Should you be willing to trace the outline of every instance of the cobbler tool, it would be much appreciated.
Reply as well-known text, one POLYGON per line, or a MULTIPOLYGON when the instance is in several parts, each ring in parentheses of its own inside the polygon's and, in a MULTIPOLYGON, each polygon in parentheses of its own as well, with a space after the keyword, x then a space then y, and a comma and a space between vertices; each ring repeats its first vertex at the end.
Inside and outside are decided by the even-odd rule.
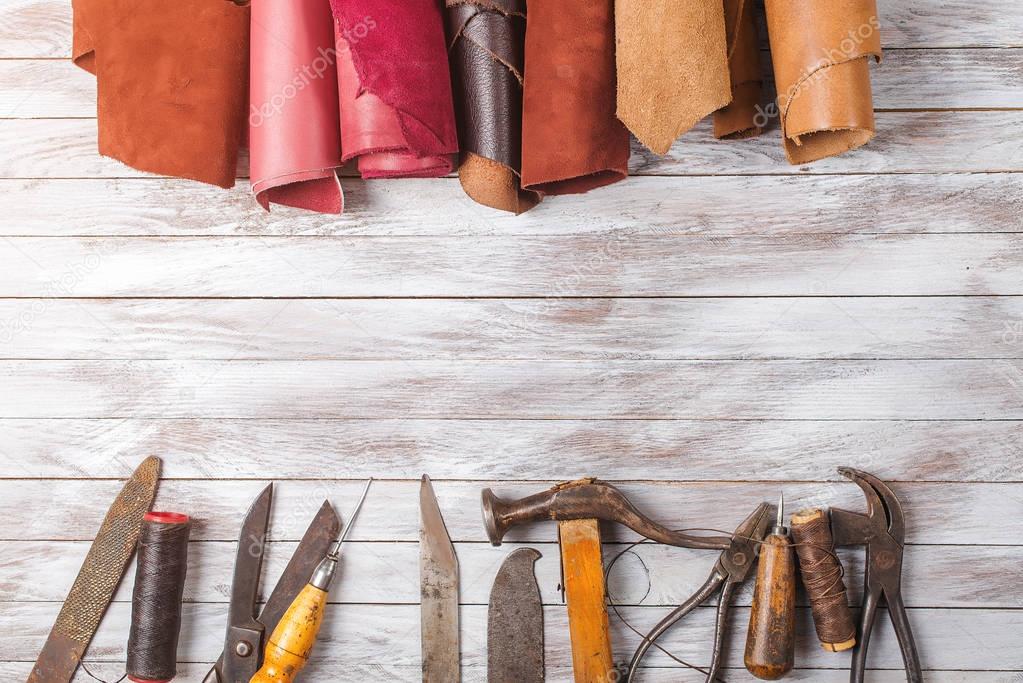
POLYGON ((521 548, 509 554, 497 574, 490 595, 488 617, 488 654, 487 683, 543 683, 545 679, 543 615, 540 591, 534 573, 534 565, 542 554, 531 548, 521 548))
POLYGON ((923 683, 922 668, 901 591, 901 586, 905 532, 905 520, 901 504, 889 486, 871 474, 843 466, 838 472, 859 486, 867 499, 867 514, 862 514, 834 508, 830 510, 831 528, 836 546, 866 546, 866 556, 862 610, 857 644, 854 650, 850 677, 851 683, 862 683, 864 679, 868 646, 880 602, 884 598, 901 650, 908 683, 923 683))
POLYGON ((331 585, 337 572, 341 548, 356 520, 366 498, 373 480, 370 477, 343 533, 314 571, 309 581, 291 604, 271 634, 265 650, 263 664, 249 683, 291 683, 307 663, 321 627, 331 585))
POLYGON ((339 533, 340 521, 329 502, 325 501, 310 524, 287 566, 261 611, 257 613, 259 582, 273 493, 272 483, 258 495, 246 515, 238 543, 224 651, 202 683, 249 683, 260 667, 264 651, 264 637, 267 630, 275 630, 289 607, 295 600, 339 533))
POLYGON ((155 496, 162 462, 156 457, 149 457, 142 462, 128 480, 110 507, 41 652, 27 679, 29 683, 66 683, 71 680, 109 605, 135 551, 145 515, 150 509, 155 496))
MULTIPOLYGON (((594 479, 583 479, 558 485, 547 491, 514 501, 501 500, 489 488, 482 491, 482 511, 489 539, 493 545, 499 545, 509 528, 516 525, 545 520, 558 521, 564 587, 568 612, 574 676, 577 683, 605 683, 619 676, 614 666, 606 605, 599 520, 622 524, 648 539, 675 546, 703 549, 728 549, 733 540, 723 536, 695 536, 671 530, 653 521, 638 511, 617 488, 594 479)), ((752 562, 752 552, 747 561, 752 562)))
POLYGON ((784 524, 784 496, 779 502, 777 520, 771 532, 761 544, 757 575, 745 650, 744 661, 747 670, 755 677, 764 680, 778 680, 793 669, 794 664, 795 642, 795 617, 796 561, 788 528, 784 524))
POLYGON ((708 683, 715 680, 724 660, 725 639, 730 608, 737 590, 753 572, 761 546, 761 542, 768 530, 775 512, 774 506, 763 503, 737 527, 731 538, 721 538, 717 543, 724 542, 721 553, 708 579, 695 594, 668 615, 645 636, 631 659, 627 680, 636 681, 640 663, 649 649, 659 638, 679 621, 720 590, 711 662, 706 679, 708 683))
POLYGON ((421 525, 420 530, 421 629, 422 637, 422 683, 458 683, 460 679, 459 597, 459 577, 457 557, 449 536, 429 477, 425 475, 421 479, 420 500, 421 525))

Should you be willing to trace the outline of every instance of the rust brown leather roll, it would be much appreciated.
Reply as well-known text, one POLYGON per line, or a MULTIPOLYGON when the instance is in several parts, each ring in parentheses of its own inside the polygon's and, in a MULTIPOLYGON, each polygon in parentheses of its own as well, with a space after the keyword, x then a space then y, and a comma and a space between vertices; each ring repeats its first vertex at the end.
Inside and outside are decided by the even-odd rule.
POLYGON ((729 75, 728 56, 722 0, 616 0, 615 7, 617 76, 617 115, 640 142, 657 154, 666 154, 674 141, 706 116, 728 104, 732 98, 729 75))
POLYGON ((754 0, 724 0, 725 18, 732 100, 730 104, 714 113, 714 136, 719 139, 743 139, 757 136, 762 133, 762 113, 758 110, 762 92, 762 77, 758 31, 756 24, 754 0))
POLYGON ((206 0, 184 0, 166 3, 148 3, 143 9, 136 0, 74 0, 73 61, 97 76, 99 152, 145 172, 203 181, 224 187, 233 187, 237 169, 238 151, 244 136, 248 95, 249 10, 229 2, 206 0))
POLYGON ((616 103, 613 9, 613 0, 530 0, 526 39, 522 147, 522 183, 525 188, 545 194, 563 194, 580 193, 624 179, 628 172, 629 144, 628 132, 615 115, 616 103))
POLYGON ((875 128, 869 62, 872 57, 880 62, 882 55, 879 20, 875 0, 844 0, 840 2, 821 2, 817 0, 766 0, 765 5, 778 97, 778 104, 787 157, 792 164, 801 164, 840 154, 864 145, 874 136, 875 128))
POLYGON ((463 188, 472 199, 487 206, 519 214, 541 201, 538 193, 521 189, 521 154, 522 100, 526 19, 526 0, 446 0, 446 15, 449 55, 453 77, 458 132, 462 153, 459 175, 463 188))

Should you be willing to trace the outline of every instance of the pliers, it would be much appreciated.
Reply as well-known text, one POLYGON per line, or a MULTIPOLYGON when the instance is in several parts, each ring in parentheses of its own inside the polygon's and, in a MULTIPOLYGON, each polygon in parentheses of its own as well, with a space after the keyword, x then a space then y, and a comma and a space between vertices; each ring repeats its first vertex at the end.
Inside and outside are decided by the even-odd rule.
POLYGON ((627 681, 634 682, 641 659, 659 637, 720 589, 711 664, 707 672, 706 682, 714 681, 723 663, 724 640, 730 607, 737 589, 754 571, 760 546, 775 515, 775 506, 763 502, 736 530, 717 560, 709 577, 700 589, 653 628, 643 639, 635 652, 629 665, 627 681))
POLYGON ((901 593, 901 585, 905 531, 905 520, 901 505, 894 493, 885 483, 871 474, 843 466, 838 472, 859 486, 867 498, 867 515, 832 508, 830 514, 832 531, 836 546, 866 545, 866 558, 864 578, 864 595, 858 640, 854 650, 850 679, 852 683, 862 683, 864 679, 868 646, 880 602, 884 597, 900 647, 909 683, 922 683, 923 679, 921 664, 901 593))

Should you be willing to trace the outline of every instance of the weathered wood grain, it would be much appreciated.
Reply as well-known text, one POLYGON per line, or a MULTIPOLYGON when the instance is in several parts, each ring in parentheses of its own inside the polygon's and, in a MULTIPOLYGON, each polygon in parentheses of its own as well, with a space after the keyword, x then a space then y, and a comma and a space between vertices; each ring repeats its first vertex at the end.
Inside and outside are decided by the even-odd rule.
MULTIPOLYGON (((886 53, 883 65, 872 70, 874 105, 880 110, 903 109, 952 109, 1023 108, 1023 71, 1019 67, 1023 54, 1021 49, 974 49, 940 50, 923 49, 919 50, 891 50, 886 53)), ((66 60, 0 60, 0 118, 87 118, 96 116, 96 78, 66 60)), ((769 56, 765 51, 763 61, 767 78, 771 80, 769 56)))
POLYGON ((240 187, 231 192, 187 181, 154 178, 117 180, 105 179, 0 180, 0 191, 7 199, 0 221, 0 235, 66 236, 81 235, 203 235, 420 235, 564 235, 620 232, 631 235, 703 235, 712 236, 854 233, 866 234, 1023 232, 1023 175, 1007 173, 891 175, 633 177, 623 195, 613 187, 588 195, 559 197, 517 217, 500 213, 468 201, 455 178, 380 182, 345 179, 346 213, 336 218, 276 207, 268 214, 240 187), (935 206, 941 206, 941 220, 936 220, 935 206))
MULTIPOLYGON (((1023 547, 975 546, 908 546, 905 558, 904 596, 909 607, 997 608, 1015 609, 1023 606, 1023 576, 1017 569, 1023 559, 1023 547)), ((609 590, 616 604, 666 606, 681 604, 703 584, 719 554, 645 544, 632 549, 615 564, 609 575, 609 590)), ((417 604, 420 598, 417 543, 352 543, 346 546, 342 577, 332 589, 332 604, 417 604)), ((0 541, 4 577, 0 585, 0 602, 62 602, 89 548, 87 542, 0 541)), ((228 603, 236 546, 230 542, 192 542, 184 602, 228 603)), ((456 546, 462 583, 461 604, 487 605, 493 581, 502 560, 521 544, 507 544, 498 550, 482 543, 460 543, 456 546)), ((559 547, 551 542, 533 545, 543 556, 536 565, 537 579, 545 605, 561 605, 559 547)), ((263 587, 263 600, 297 546, 296 542, 269 543, 264 566, 268 584, 263 587)), ((861 600, 863 551, 850 549, 841 551, 853 605, 861 600)), ((114 600, 130 603, 135 568, 133 563, 114 600)), ((749 606, 753 588, 752 579, 745 584, 736 599, 738 605, 749 606)), ((605 544, 605 564, 627 548, 622 544, 605 544)), ((800 592, 799 604, 809 604, 800 592)))
POLYGON ((0 361, 0 418, 48 418, 144 417, 153 418, 351 418, 716 419, 863 420, 918 419, 1023 419, 1023 362, 1009 360, 957 361, 666 361, 660 362, 482 361, 471 363, 432 361, 116 361, 0 361))
POLYGON ((1023 358, 1023 299, 1014 297, 811 298, 606 299, 504 300, 382 300, 248 300, 0 299, 0 357, 8 359, 345 360, 582 360, 877 359, 1023 358))
MULTIPOLYGON (((907 542, 922 545, 951 544, 1020 545, 1019 531, 1013 524, 991 525, 991 519, 1011 520, 1023 516, 1023 483, 893 483, 907 514, 907 542)), ((110 502, 123 484, 118 480, 7 480, 0 482, 0 514, 10 522, 0 540, 87 540, 93 538, 110 502), (38 511, 44 501, 72 501, 75 514, 41 515, 38 511)), ((674 528, 723 528, 730 532, 763 500, 775 500, 782 487, 778 482, 661 482, 621 484, 621 488, 650 516, 674 528)), ((158 508, 191 512, 196 522, 191 538, 198 541, 236 541, 244 512, 266 482, 257 481, 178 480, 162 482, 157 501, 158 508)), ((343 517, 351 509, 364 485, 362 481, 319 480, 278 482, 270 532, 271 540, 298 541, 324 499, 332 501, 343 517)), ((386 542, 418 540, 419 518, 416 481, 376 481, 351 535, 352 540, 386 542)), ((451 538, 458 542, 487 543, 480 513, 480 491, 491 486, 500 497, 515 498, 547 489, 553 482, 436 481, 435 487, 451 538)), ((864 511, 865 499, 858 488, 845 480, 784 483, 785 498, 793 508, 828 505, 864 511)), ((507 542, 555 542, 557 525, 541 523, 510 530, 507 542)), ((852 455, 848 464, 887 476, 890 468, 870 457, 852 455)), ((637 537, 626 529, 608 525, 607 541, 631 541, 637 537)), ((324 455, 323 472, 328 473, 336 456, 324 455)), ((577 476, 602 475, 601 471, 588 471, 577 476)), ((834 472, 821 472, 822 477, 838 477, 834 472)), ((679 463, 679 476, 684 476, 684 461, 679 463)))
MULTIPOLYGON (((675 144, 668 156, 658 157, 634 145, 630 168, 634 175, 720 175, 753 174, 780 175, 835 173, 906 173, 1023 171, 1023 111, 880 112, 877 117, 877 138, 865 147, 845 155, 804 166, 790 166, 786 160, 777 128, 755 140, 723 142, 712 139, 709 122, 703 123, 675 144)), ((119 178, 142 177, 144 175, 112 159, 99 156, 96 147, 96 122, 92 119, 0 119, 0 178, 119 178)), ((628 182, 601 190, 606 194, 627 192, 628 182)), ((247 191, 242 182, 236 192, 247 191)))
MULTIPOLYGON (((925 668, 1010 669, 1023 668, 1023 649, 1018 647, 1023 621, 1023 610, 941 610, 919 609, 910 611, 925 668), (970 648, 962 647, 962 638, 970 637, 970 648)), ((320 680, 313 667, 322 660, 361 665, 419 666, 420 658, 418 606, 352 605, 328 612, 320 636, 320 643, 306 674, 310 680, 320 680)), ((0 617, 0 629, 9 636, 0 641, 0 659, 23 660, 34 657, 59 606, 54 603, 9 603, 0 617)), ((183 661, 204 661, 215 658, 222 647, 226 611, 222 605, 185 604, 179 656, 183 661)), ((693 663, 706 665, 711 647, 714 609, 697 609, 681 626, 662 637, 661 644, 693 663)), ((111 661, 123 661, 130 608, 129 604, 114 604, 91 647, 92 657, 111 661)), ((798 609, 797 650, 802 667, 848 667, 849 654, 824 653, 811 629, 809 609, 798 609)), ((463 650, 462 662, 470 666, 485 666, 486 607, 465 605, 461 610, 463 650)), ((561 606, 544 609, 547 665, 557 668, 569 666, 570 657, 565 610, 561 606)), ((880 615, 871 645, 871 665, 880 668, 901 668, 901 658, 893 632, 884 616, 880 615)), ((627 607, 621 611, 639 629, 648 630, 665 612, 665 608, 627 607)), ((629 655, 640 639, 612 617, 616 658, 621 659, 629 655)), ((652 649, 649 658, 649 666, 672 667, 672 661, 652 649)), ((733 611, 736 630, 748 620, 748 607, 733 611)), ((741 648, 732 647, 728 659, 730 667, 741 666, 741 648)))
MULTIPOLYGON (((332 297, 355 298, 565 297, 898 296, 1023 295, 1019 264, 1023 258, 1022 234, 738 237, 626 235, 607 236, 442 238, 422 237, 107 238, 10 238, 0 241, 0 297, 332 297)), ((525 325, 547 301, 527 302, 504 318, 509 326, 525 325)))
POLYGON ((102 419, 96 420, 0 419, 0 478, 126 478, 141 454, 158 454, 164 459, 163 476, 168 479, 315 479, 324 475, 324 454, 351 454, 355 457, 330 456, 329 476, 348 479, 381 478, 416 479, 425 471, 439 479, 476 478, 518 479, 529 472, 567 481, 592 471, 621 480, 742 480, 747 479, 812 481, 832 478, 837 467, 857 461, 906 481, 1016 482, 1023 479, 1020 421, 888 421, 528 420, 409 420, 398 418, 381 420, 258 420, 102 419))
MULTIPOLYGON (((921 2, 917 0, 888 0, 880 7, 882 22, 882 42, 887 48, 910 47, 928 47, 1023 46, 1023 10, 1016 3, 993 0, 945 0, 941 2, 921 2)), ((0 58, 62 58, 70 55, 71 33, 71 12, 66 0, 5 0, 0 16, 0 58)))

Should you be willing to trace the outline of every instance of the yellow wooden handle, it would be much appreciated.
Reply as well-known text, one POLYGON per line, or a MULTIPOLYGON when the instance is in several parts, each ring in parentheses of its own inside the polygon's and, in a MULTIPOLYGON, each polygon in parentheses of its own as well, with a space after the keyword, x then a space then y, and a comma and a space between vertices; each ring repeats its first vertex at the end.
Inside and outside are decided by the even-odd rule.
POLYGON ((306 585, 290 606, 271 635, 266 648, 262 667, 252 678, 250 683, 291 683, 307 662, 317 637, 322 621, 328 593, 311 585, 306 585))
POLYGON ((574 679, 576 683, 608 683, 619 679, 614 667, 606 602, 599 525, 596 519, 585 519, 559 522, 560 539, 573 662, 574 679))

